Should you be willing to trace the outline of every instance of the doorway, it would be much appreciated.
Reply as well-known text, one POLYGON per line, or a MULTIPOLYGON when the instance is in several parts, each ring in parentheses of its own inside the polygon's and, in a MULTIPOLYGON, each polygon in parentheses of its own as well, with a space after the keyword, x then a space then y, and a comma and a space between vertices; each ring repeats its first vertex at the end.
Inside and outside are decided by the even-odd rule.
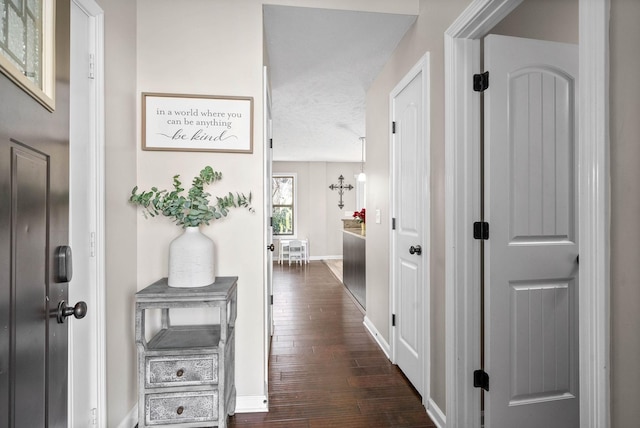
MULTIPOLYGON (((479 217, 476 182, 479 166, 478 148, 480 107, 479 96, 473 92, 471 75, 481 72, 479 39, 518 5, 520 1, 478 1, 473 2, 445 33, 445 94, 447 102, 446 123, 446 183, 447 249, 446 299, 447 305, 447 360, 456 362, 447 366, 447 425, 454 427, 479 427, 481 423, 480 400, 470 375, 479 365, 479 340, 476 333, 479 317, 478 273, 479 269, 479 245, 473 241, 473 224, 479 217)), ((580 62, 579 104, 586 107, 579 112, 579 155, 581 167, 579 174, 580 202, 580 264, 581 292, 579 300, 580 413, 581 427, 608 427, 608 332, 606 328, 608 324, 608 208, 608 138, 606 128, 608 110, 607 85, 607 58, 608 10, 606 1, 579 0, 580 44, 579 48, 580 62)))

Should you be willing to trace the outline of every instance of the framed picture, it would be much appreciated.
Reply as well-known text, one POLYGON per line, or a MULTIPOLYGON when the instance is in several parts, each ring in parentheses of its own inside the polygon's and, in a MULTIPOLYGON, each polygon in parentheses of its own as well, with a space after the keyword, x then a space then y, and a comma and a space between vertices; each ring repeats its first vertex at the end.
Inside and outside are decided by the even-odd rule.
POLYGON ((142 93, 142 150, 190 151, 253 153, 253 97, 214 96, 154 93, 142 93))
POLYGON ((0 1, 0 48, 0 72, 6 76, 50 111, 54 111, 55 107, 55 0, 31 0, 29 1, 0 1))

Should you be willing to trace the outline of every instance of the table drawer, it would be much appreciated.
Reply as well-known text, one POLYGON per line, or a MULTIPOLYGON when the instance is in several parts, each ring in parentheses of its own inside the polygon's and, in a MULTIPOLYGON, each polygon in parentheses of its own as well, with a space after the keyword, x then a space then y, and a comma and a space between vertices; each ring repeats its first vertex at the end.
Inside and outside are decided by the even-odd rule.
POLYGON ((185 385, 195 385, 218 384, 219 359, 218 353, 208 355, 189 356, 147 357, 146 364, 145 370, 146 376, 145 382, 147 387, 159 387, 185 385))
POLYGON ((151 426, 155 425, 218 421, 219 395, 217 390, 208 391, 156 394, 149 394, 145 395, 145 408, 146 425, 151 426))

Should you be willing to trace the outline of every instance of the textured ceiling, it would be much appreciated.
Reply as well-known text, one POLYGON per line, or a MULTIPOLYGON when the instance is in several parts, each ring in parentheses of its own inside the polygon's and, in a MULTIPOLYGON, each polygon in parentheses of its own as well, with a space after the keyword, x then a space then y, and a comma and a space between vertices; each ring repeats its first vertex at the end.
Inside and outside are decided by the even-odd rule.
POLYGON ((389 14, 280 6, 264 6, 264 21, 272 94, 273 139, 274 143, 273 158, 277 161, 308 161, 359 162, 362 157, 360 137, 365 137, 365 100, 366 92, 416 17, 412 15, 389 14))

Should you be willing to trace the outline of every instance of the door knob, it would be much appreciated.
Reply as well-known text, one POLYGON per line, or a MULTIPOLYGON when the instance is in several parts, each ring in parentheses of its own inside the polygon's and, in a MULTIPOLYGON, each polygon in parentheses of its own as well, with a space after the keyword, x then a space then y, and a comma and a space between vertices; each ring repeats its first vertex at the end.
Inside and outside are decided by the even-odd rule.
POLYGON ((275 249, 275 247, 273 243, 269 245, 267 245, 267 249, 273 252, 275 249))
POLYGON ((421 246, 419 245, 414 246, 416 247, 412 246, 411 246, 409 250, 410 254, 414 254, 421 255, 422 251, 421 246))
POLYGON ((72 307, 68 306, 64 300, 59 303, 57 313, 57 319, 58 323, 64 323, 66 318, 72 315, 77 319, 84 318, 87 312, 87 306, 85 302, 81 301, 77 303, 72 307))

